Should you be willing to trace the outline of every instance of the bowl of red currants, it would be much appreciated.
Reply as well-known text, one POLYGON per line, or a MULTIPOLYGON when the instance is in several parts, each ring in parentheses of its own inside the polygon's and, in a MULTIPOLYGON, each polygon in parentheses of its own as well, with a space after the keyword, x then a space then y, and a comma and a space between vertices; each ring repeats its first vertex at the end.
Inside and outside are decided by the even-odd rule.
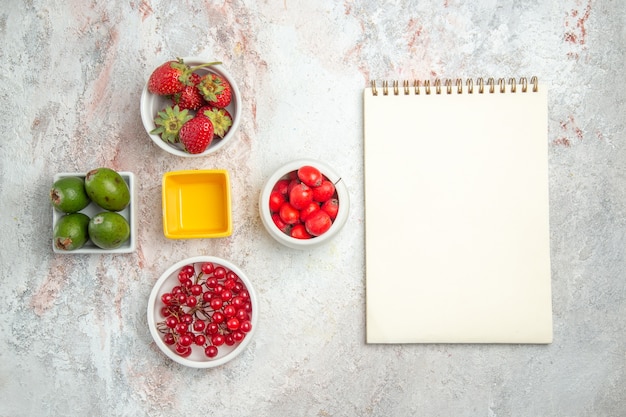
POLYGON ((173 155, 184 157, 201 157, 218 151, 233 140, 241 119, 241 95, 236 81, 219 61, 213 61, 197 57, 184 57, 166 61, 153 70, 143 88, 140 101, 140 111, 143 125, 150 138, 157 146, 173 155))
POLYGON ((169 358, 180 364, 195 368, 211 368, 225 364, 243 352, 250 343, 256 328, 258 317, 258 303, 255 291, 248 277, 238 267, 227 260, 212 256, 198 256, 185 259, 173 265, 163 273, 154 286, 149 297, 147 313, 150 332, 158 348, 169 358))
POLYGON ((349 210, 349 196, 347 188, 340 175, 323 162, 305 159, 290 162, 276 170, 267 180, 262 189, 259 201, 259 209, 262 222, 267 231, 275 240, 288 247, 298 249, 314 248, 327 242, 338 234, 346 222, 349 210))

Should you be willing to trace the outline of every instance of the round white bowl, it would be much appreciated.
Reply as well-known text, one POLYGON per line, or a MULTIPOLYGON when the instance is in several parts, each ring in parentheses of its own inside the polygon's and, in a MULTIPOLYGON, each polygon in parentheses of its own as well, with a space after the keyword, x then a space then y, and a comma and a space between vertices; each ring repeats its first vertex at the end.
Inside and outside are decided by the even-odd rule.
MULTIPOLYGON (((241 94, 236 82, 226 69, 221 64, 199 69, 196 71, 200 76, 210 72, 223 76, 230 83, 232 91, 232 101, 226 108, 233 118, 232 126, 224 138, 218 139, 214 139, 204 152, 197 154, 192 154, 185 151, 180 143, 174 144, 170 144, 166 142, 158 135, 149 133, 156 128, 154 120, 159 111, 172 104, 171 99, 165 96, 159 96, 149 92, 146 83, 143 89, 140 102, 140 111, 143 125, 147 133, 155 144, 162 149, 174 155, 185 157, 200 157, 216 152, 232 142, 239 127, 241 116, 241 94)), ((183 61, 192 67, 205 63, 213 61, 198 57, 183 57, 183 61)))
POLYGON ((148 325, 152 336, 159 349, 168 357, 179 364, 195 368, 210 368, 222 365, 232 360, 244 351, 251 341, 256 331, 259 316, 258 305, 258 299, 254 288, 248 276, 234 264, 224 259, 212 256, 197 256, 182 260, 173 265, 164 272, 155 284, 149 297, 147 311, 148 325), (237 274, 249 292, 252 310, 250 316, 252 327, 241 342, 232 346, 223 345, 219 347, 219 354, 213 358, 206 357, 202 348, 194 346, 191 355, 184 357, 180 356, 173 350, 173 346, 167 345, 163 340, 163 336, 157 328, 157 323, 164 320, 159 311, 164 305, 161 300, 161 296, 172 289, 175 285, 179 285, 178 272, 184 265, 194 264, 198 272, 203 262, 209 262, 223 266, 237 274))
POLYGON ((264 226, 267 231, 275 240, 288 247, 296 249, 307 249, 319 246, 333 239, 340 231, 346 223, 348 216, 350 203, 348 190, 346 184, 338 173, 328 165, 322 162, 310 159, 301 159, 287 163, 275 171, 266 181, 262 188, 259 200, 259 210, 261 219, 264 226), (305 165, 314 166, 327 178, 335 185, 337 196, 339 203, 339 209, 336 217, 330 229, 323 234, 309 239, 298 239, 290 236, 283 232, 274 224, 269 207, 270 195, 275 184, 281 179, 296 170, 305 165))

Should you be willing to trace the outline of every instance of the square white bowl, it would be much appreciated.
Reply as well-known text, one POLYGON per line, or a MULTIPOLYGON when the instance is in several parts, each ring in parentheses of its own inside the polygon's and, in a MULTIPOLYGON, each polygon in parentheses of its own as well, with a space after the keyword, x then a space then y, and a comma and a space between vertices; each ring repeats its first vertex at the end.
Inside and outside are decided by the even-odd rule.
MULTIPOLYGON (((54 239, 52 239, 52 248, 55 253, 62 254, 116 254, 131 253, 136 250, 137 232, 136 207, 136 194, 135 177, 133 173, 120 171, 119 173, 129 187, 130 195, 130 203, 126 208, 118 212, 121 215, 128 221, 130 228, 130 238, 119 247, 114 249, 103 249, 98 247, 89 239, 82 248, 70 251, 61 250, 56 248, 54 244, 54 239)), ((91 203, 80 212, 91 218, 97 214, 106 210, 98 206, 93 202, 89 202, 91 203)), ((69 177, 74 177, 85 178, 86 173, 59 173, 54 176, 54 182, 62 178, 69 177)), ((52 228, 53 230, 60 218, 65 215, 52 207, 53 217, 53 221, 52 228)))

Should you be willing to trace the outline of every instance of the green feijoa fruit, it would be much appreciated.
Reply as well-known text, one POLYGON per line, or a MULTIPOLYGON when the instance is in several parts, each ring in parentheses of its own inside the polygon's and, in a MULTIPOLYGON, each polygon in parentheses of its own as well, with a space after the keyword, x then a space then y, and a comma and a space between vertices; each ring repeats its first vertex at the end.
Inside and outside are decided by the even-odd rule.
POLYGON ((97 246, 103 249, 114 249, 119 247, 130 238, 130 226, 127 220, 119 213, 107 211, 98 214, 91 218, 89 222, 88 229, 89 236, 92 242, 97 246))
POLYGON ((88 206, 90 202, 90 199, 86 191, 84 178, 72 176, 58 179, 53 185, 50 191, 50 200, 53 206, 57 211, 65 213, 76 213, 88 206))
POLYGON ((71 251, 82 248, 89 239, 88 230, 88 225, 90 221, 89 217, 83 213, 71 213, 63 216, 59 218, 54 227, 53 234, 53 239, 54 245, 57 249, 65 251, 71 251))
POLYGON ((91 199, 95 203, 106 210, 115 211, 120 211, 127 207, 130 202, 130 191, 128 185, 120 174, 113 169, 102 167, 90 171, 86 174, 85 181, 85 188, 88 195, 91 199))

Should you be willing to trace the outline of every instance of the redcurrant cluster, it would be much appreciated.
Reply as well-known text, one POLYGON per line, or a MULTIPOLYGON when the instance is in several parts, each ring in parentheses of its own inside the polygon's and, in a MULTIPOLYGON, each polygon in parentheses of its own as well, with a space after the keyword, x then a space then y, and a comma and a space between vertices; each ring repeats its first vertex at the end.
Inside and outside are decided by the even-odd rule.
POLYGON ((183 357, 189 356, 194 346, 204 349, 204 354, 209 358, 214 358, 218 355, 220 345, 233 346, 241 342, 252 329, 251 320, 252 308, 249 291, 236 273, 223 266, 209 262, 205 262, 200 265, 200 271, 196 274, 196 267, 192 264, 183 266, 178 273, 179 284, 161 296, 162 305, 160 312, 164 320, 156 324, 163 337, 163 341, 172 347, 176 353, 183 357))

